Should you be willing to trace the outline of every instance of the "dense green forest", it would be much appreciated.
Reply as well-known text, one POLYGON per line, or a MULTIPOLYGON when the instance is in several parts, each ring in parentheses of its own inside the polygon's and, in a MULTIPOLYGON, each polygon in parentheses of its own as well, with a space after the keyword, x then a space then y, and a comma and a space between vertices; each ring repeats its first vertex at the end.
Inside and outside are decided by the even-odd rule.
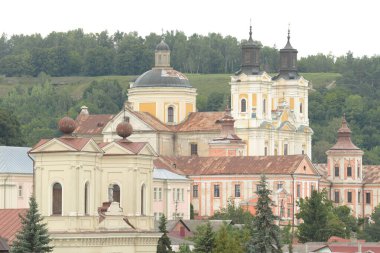
MULTIPOLYGON (((152 33, 144 38, 135 33, 126 33, 120 32, 110 35, 105 31, 98 34, 85 34, 82 29, 62 33, 51 32, 46 38, 38 34, 32 35, 16 35, 9 37, 3 34, 0 40, 0 83, 0 116, 9 115, 10 117, 0 117, 0 128, 5 129, 20 128, 20 131, 14 129, 12 137, 6 138, 3 130, 0 134, 0 144, 13 145, 33 145, 42 137, 46 138, 58 135, 56 128, 57 120, 68 112, 73 118, 77 114, 81 105, 86 104, 92 113, 117 113, 125 99, 128 83, 153 65, 153 55, 156 44, 161 40, 161 36, 152 33)), ((365 151, 365 164, 380 164, 380 101, 378 100, 380 83, 380 56, 365 57, 355 57, 351 51, 345 55, 337 57, 330 55, 318 54, 299 59, 298 66, 304 77, 312 82, 313 88, 310 92, 309 101, 309 114, 311 125, 314 131, 313 140, 313 162, 325 162, 325 152, 336 141, 336 131, 339 127, 344 112, 353 132, 353 141, 365 151)), ((229 75, 239 69, 240 55, 240 43, 234 37, 211 33, 206 36, 194 34, 188 37, 181 31, 165 33, 165 40, 172 49, 172 65, 177 69, 188 74, 190 81, 198 90, 197 106, 199 111, 213 111, 223 109, 226 98, 229 94, 229 75), (195 73, 215 73, 205 75, 195 73)), ((264 46, 262 50, 262 68, 273 74, 277 70, 279 53, 276 48, 264 46)))

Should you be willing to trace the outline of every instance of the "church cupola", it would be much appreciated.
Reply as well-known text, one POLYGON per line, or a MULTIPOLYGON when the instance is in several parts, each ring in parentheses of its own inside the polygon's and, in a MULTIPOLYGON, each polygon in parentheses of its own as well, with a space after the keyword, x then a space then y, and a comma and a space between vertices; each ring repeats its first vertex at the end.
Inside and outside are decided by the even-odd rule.
POLYGON ((165 43, 163 39, 162 39, 160 43, 156 46, 155 53, 155 67, 158 68, 169 68, 170 66, 170 50, 169 46, 165 43))
POLYGON ((298 51, 292 47, 292 46, 290 42, 290 29, 288 29, 287 43, 284 48, 280 50, 280 65, 279 74, 275 79, 279 78, 277 77, 282 77, 286 79, 297 79, 298 75, 297 64, 297 55, 298 51))
POLYGON ((238 71, 238 75, 242 72, 248 75, 257 74, 260 72, 260 52, 261 46, 259 42, 253 41, 252 36, 252 26, 250 26, 249 38, 247 42, 242 43, 241 71, 238 71))

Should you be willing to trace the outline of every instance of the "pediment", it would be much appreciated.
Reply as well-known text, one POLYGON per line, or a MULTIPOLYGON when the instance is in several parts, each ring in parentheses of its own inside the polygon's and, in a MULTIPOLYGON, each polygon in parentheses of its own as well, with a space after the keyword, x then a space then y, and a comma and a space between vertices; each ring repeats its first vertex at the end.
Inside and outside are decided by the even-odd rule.
POLYGON ((104 152, 101 149, 96 143, 93 139, 90 139, 88 143, 81 149, 81 151, 92 152, 104 152))
POLYGON ((137 153, 140 155, 156 156, 157 157, 158 155, 154 150, 152 146, 148 143, 137 153))
POLYGON ((288 121, 284 121, 286 122, 282 122, 280 126, 279 125, 278 130, 291 131, 296 131, 296 127, 288 121))
POLYGON ((108 133, 112 133, 116 132, 116 128, 119 123, 123 121, 125 116, 129 117, 129 121, 133 127, 134 132, 135 131, 153 131, 154 129, 148 124, 141 119, 137 117, 134 113, 128 110, 122 111, 121 111, 110 121, 107 124, 104 128, 102 132, 102 134, 108 133))
POLYGON ((315 175, 320 175, 319 173, 314 166, 310 160, 307 156, 304 156, 304 158, 300 164, 298 166, 294 172, 294 174, 315 175))
POLYGON ((62 142, 55 138, 48 141, 42 145, 31 151, 31 153, 38 152, 45 152, 70 151, 77 151, 77 150, 70 146, 62 142))
POLYGON ((105 154, 110 154, 127 155, 131 155, 135 154, 131 151, 122 146, 115 142, 112 142, 102 148, 105 154))

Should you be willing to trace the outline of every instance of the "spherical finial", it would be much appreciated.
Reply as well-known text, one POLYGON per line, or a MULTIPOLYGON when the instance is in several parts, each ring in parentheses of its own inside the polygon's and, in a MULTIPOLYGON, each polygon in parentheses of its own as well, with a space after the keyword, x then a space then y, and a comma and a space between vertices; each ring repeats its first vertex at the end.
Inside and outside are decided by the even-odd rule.
POLYGON ((117 126, 116 131, 118 135, 124 139, 125 139, 131 135, 133 131, 133 127, 132 126, 129 122, 129 118, 127 117, 125 117, 123 122, 119 123, 117 126))
POLYGON ((68 135, 72 134, 76 127, 76 121, 71 118, 67 116, 66 116, 61 119, 60 119, 58 123, 58 127, 61 132, 66 135, 68 135))

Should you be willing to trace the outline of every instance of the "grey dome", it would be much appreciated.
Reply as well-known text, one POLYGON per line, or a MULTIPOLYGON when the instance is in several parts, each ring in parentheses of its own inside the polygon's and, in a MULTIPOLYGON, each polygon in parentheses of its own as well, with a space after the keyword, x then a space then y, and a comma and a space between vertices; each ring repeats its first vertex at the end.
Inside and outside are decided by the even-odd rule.
POLYGON ((162 40, 156 47, 156 50, 159 51, 170 51, 170 49, 168 45, 162 40))
POLYGON ((192 88, 191 84, 190 84, 188 79, 185 75, 180 72, 173 69, 157 68, 148 71, 139 76, 134 83, 134 87, 181 87, 192 88))

